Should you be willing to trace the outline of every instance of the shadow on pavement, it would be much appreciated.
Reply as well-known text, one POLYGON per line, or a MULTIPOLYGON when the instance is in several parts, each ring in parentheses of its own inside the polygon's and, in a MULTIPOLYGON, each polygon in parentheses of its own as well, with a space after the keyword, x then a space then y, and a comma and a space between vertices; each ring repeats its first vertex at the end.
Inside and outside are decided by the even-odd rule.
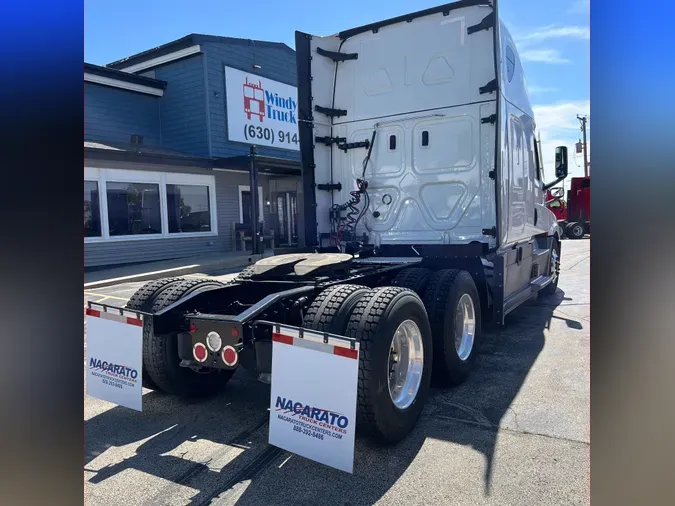
MULTIPOLYGON (((490 494, 496 442, 500 425, 545 344, 544 330, 549 329, 555 308, 568 298, 560 288, 554 295, 533 300, 510 314, 504 328, 486 328, 474 371, 466 383, 453 389, 433 389, 418 426, 405 440, 393 447, 377 447, 362 437, 357 437, 354 474, 350 475, 296 456, 267 444, 269 387, 257 382, 243 371, 237 373, 224 393, 212 399, 190 403, 152 392, 144 396, 144 410, 142 414, 118 406, 86 421, 86 461, 88 465, 100 455, 103 463, 107 448, 129 446, 128 450, 116 449, 129 457, 99 469, 84 468, 96 473, 89 478, 87 487, 101 483, 127 469, 135 469, 199 491, 185 503, 193 505, 210 504, 215 497, 219 503, 254 504, 372 504, 381 498, 401 478, 420 451, 428 437, 471 447, 484 455, 486 461, 483 479, 485 496, 490 494), (212 441, 211 454, 182 458, 191 450, 190 443, 198 440, 212 441)), ((142 497, 142 504, 160 504, 169 502, 170 482, 164 490, 153 491, 153 497, 142 497)), ((580 329, 583 325, 578 321, 564 318, 569 328, 580 329)))

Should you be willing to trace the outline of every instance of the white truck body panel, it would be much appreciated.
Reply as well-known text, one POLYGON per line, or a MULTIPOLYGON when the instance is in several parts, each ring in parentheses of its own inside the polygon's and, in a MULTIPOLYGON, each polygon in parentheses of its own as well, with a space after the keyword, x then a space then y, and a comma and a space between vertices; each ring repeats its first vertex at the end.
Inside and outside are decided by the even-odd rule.
MULTIPOLYGON (((484 232, 499 224, 499 247, 504 248, 550 230, 555 218, 544 206, 543 182, 537 176, 534 147, 534 123, 522 69, 513 41, 502 24, 468 34, 467 29, 480 23, 494 11, 490 5, 477 5, 438 12, 347 36, 313 37, 310 41, 313 136, 346 138, 346 143, 369 141, 376 130, 376 136, 364 177, 368 182, 369 208, 355 230, 358 236, 366 233, 371 244, 464 244, 477 241, 496 247, 498 239, 484 232), (500 93, 480 93, 480 89, 495 78, 495 31, 497 29, 500 93), (316 50, 358 54, 358 58, 336 63, 316 50), (314 110, 315 106, 345 110, 347 114, 334 118, 314 110), (496 182, 488 174, 496 169, 501 196, 497 204, 496 182), (501 160, 496 160, 496 133, 500 132, 501 160), (494 123, 480 121, 500 111, 494 123)), ((331 233, 330 206, 347 202, 363 172, 363 163, 368 150, 362 147, 342 150, 337 146, 314 142, 315 183, 342 183, 341 191, 315 190, 318 233, 331 233)))

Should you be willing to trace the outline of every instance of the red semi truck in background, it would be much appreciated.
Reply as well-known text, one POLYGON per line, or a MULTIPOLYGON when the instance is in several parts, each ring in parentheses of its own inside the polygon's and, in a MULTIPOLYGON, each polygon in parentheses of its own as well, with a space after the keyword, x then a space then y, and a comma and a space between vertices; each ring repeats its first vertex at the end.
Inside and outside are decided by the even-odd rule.
POLYGON ((561 228, 564 233, 564 237, 575 239, 582 238, 585 234, 590 233, 590 176, 572 178, 570 188, 567 193, 567 200, 563 200, 565 190, 561 187, 557 187, 547 190, 546 205, 555 215, 561 228))

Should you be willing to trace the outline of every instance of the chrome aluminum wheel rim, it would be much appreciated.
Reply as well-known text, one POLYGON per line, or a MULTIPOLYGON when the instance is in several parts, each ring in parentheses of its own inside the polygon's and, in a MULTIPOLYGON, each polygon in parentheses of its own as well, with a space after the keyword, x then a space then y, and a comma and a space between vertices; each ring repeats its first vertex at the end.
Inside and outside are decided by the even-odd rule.
POLYGON ((456 310, 455 329, 455 345, 458 356, 463 361, 467 359, 470 355, 473 347, 476 327, 475 311, 473 301, 470 295, 466 293, 459 298, 456 310))
POLYGON ((555 283, 559 273, 559 259, 557 251, 555 247, 552 250, 550 268, 551 272, 550 273, 553 281, 551 282, 555 283))
POLYGON ((391 344, 388 364, 389 378, 389 391, 392 401, 397 408, 404 409, 410 406, 416 398, 422 379, 424 356, 423 342, 420 329, 413 320, 405 320, 399 325, 394 334, 391 344))

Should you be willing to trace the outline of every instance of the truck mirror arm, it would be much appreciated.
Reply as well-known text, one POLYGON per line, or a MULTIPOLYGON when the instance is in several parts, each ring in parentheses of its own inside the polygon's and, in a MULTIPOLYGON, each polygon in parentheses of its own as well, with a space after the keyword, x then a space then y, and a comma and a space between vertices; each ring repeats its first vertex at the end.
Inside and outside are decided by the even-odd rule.
POLYGON ((543 190, 545 191, 553 187, 566 178, 566 176, 564 176, 558 178, 552 182, 545 184, 544 183, 543 190))

